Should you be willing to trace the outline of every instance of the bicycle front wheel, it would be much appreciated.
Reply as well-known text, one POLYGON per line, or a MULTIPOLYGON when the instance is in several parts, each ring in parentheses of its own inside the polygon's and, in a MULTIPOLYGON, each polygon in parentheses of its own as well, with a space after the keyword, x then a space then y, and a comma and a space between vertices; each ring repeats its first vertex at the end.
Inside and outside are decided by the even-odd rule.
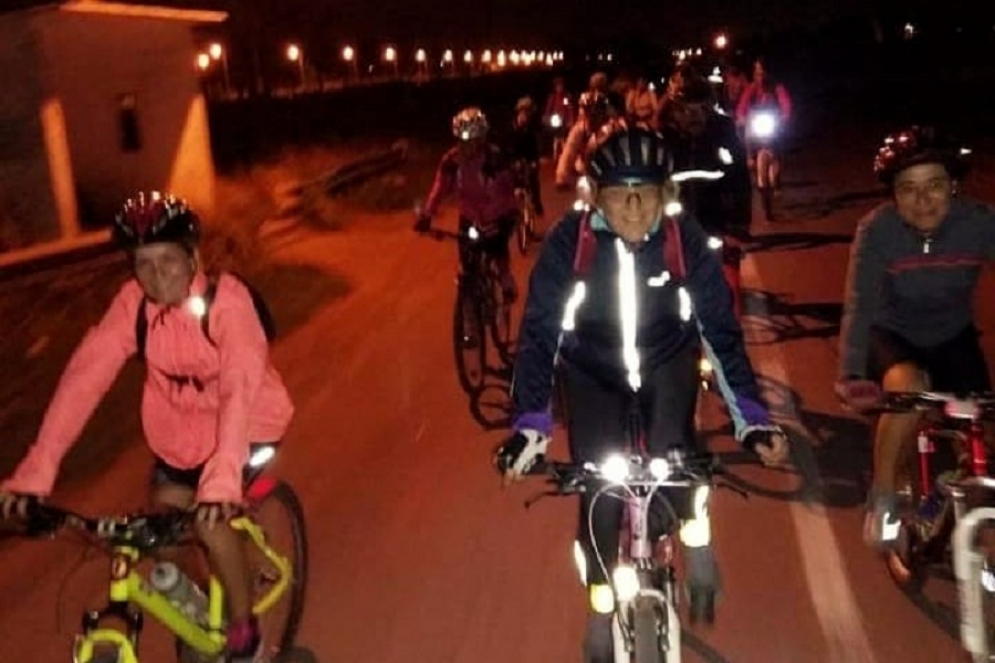
MULTIPOLYGON (((295 642, 304 610, 305 592, 308 576, 308 548, 304 510, 295 492, 287 482, 278 481, 269 492, 251 507, 251 516, 264 530, 268 544, 279 554, 288 557, 293 574, 290 585, 282 597, 270 608, 258 616, 266 660, 282 660, 281 655, 295 650, 295 642)), ((249 546, 248 559, 254 601, 268 592, 280 577, 271 561, 255 546, 249 546)))
POLYGON ((661 614, 655 601, 637 599, 633 612, 632 626, 633 630, 633 663, 679 663, 679 649, 677 659, 665 658, 661 642, 661 614))
POLYGON ((472 395, 480 393, 483 389, 486 369, 486 332, 480 306, 474 296, 474 290, 465 283, 461 280, 458 286, 453 318, 453 337, 454 355, 458 376, 461 386, 466 393, 472 395))

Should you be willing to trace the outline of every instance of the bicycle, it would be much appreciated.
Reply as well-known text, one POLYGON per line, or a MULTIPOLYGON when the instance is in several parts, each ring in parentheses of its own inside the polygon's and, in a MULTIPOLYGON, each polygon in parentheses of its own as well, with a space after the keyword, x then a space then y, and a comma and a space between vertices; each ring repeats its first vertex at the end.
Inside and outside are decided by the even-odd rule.
POLYGON ((505 296, 496 261, 484 245, 501 231, 496 228, 486 235, 473 223, 461 223, 459 234, 460 270, 456 280, 457 286, 453 320, 454 329, 453 338, 455 359, 459 381, 465 392, 472 395, 482 392, 487 368, 487 338, 489 334, 503 362, 511 364, 511 303, 505 296))
POLYGON ((774 192, 780 185, 780 175, 781 165, 777 142, 780 137, 782 127, 780 113, 765 107, 751 113, 748 119, 745 134, 748 146, 753 157, 755 172, 755 181, 760 194, 765 220, 774 221, 774 192))
POLYGON ((596 551, 597 561, 607 577, 612 578, 611 588, 614 595, 612 629, 615 663, 679 663, 681 659, 680 601, 676 570, 674 537, 683 521, 678 514, 689 512, 696 526, 708 528, 708 503, 715 476, 723 470, 713 454, 688 454, 679 450, 671 450, 666 457, 651 458, 642 451, 631 455, 613 454, 599 464, 549 462, 538 464, 529 474, 545 474, 554 489, 542 492, 526 501, 526 508, 547 496, 562 496, 586 493, 594 493, 588 513, 588 526, 593 541, 593 510, 598 498, 608 496, 622 500, 625 506, 618 562, 609 575, 600 552, 596 551), (665 513, 653 512, 655 506, 662 506, 665 513), (658 532, 662 533, 655 546, 652 539, 658 532))
POLYGON ((918 429, 914 454, 908 447, 899 462, 898 479, 898 523, 885 532, 885 536, 896 544, 886 555, 886 564, 890 575, 899 588, 909 593, 922 591, 929 567, 936 564, 949 565, 953 531, 972 503, 995 486, 990 477, 982 422, 995 420, 995 392, 964 395, 924 391, 920 392, 884 392, 881 404, 868 412, 920 412, 927 415, 918 429), (934 455, 943 450, 952 452, 952 456, 941 460, 944 471, 937 471, 934 455))
MULTIPOLYGON (((212 575, 208 580, 206 593, 201 586, 186 584, 193 596, 183 603, 171 601, 168 592, 156 588, 155 569, 147 582, 136 567, 162 549, 192 543, 193 512, 173 510, 161 513, 134 513, 116 516, 89 517, 61 508, 32 501, 29 505, 24 534, 34 537, 51 536, 66 528, 83 534, 92 545, 108 548, 110 558, 109 603, 102 609, 85 612, 82 632, 76 636, 73 648, 73 663, 139 663, 138 650, 146 612, 176 636, 176 653, 179 663, 202 663, 226 661, 226 641, 225 592, 219 580, 212 575), (100 623, 117 618, 126 628, 104 628, 100 623)), ((243 533, 251 544, 254 599, 253 613, 260 617, 265 660, 277 663, 314 663, 315 659, 309 650, 294 646, 303 611, 307 576, 307 546, 303 510, 290 484, 262 475, 263 468, 275 454, 275 445, 255 445, 245 475, 247 509, 229 524, 243 533), (286 555, 270 546, 258 515, 272 504, 284 511, 294 542, 286 555), (272 634, 264 623, 285 598, 287 614, 272 634)), ((177 583, 190 580, 181 572, 177 583)))
POLYGON ((519 206, 520 214, 516 229, 516 242, 520 252, 523 256, 528 254, 530 243, 536 240, 536 214, 531 187, 531 179, 538 165, 532 162, 518 161, 515 167, 516 179, 515 196, 519 206))

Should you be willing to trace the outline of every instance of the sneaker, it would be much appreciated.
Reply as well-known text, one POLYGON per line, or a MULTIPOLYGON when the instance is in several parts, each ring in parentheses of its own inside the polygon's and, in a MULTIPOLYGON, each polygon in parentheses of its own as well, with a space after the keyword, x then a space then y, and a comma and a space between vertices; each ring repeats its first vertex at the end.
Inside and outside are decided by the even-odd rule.
POLYGON ((257 619, 253 617, 247 620, 230 624, 227 630, 228 663, 263 663, 263 649, 257 619))
POLYGON ((874 492, 870 495, 865 516, 863 531, 864 540, 866 545, 881 552, 885 552, 894 548, 899 536, 901 524, 897 511, 897 497, 894 493, 884 492, 874 492))

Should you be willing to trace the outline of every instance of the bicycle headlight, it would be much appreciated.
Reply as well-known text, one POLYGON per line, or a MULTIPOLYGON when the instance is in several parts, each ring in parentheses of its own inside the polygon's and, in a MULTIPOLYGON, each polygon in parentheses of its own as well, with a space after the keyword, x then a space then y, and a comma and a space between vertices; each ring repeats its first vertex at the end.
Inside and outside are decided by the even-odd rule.
POLYGON ((750 127, 753 135, 762 138, 769 138, 775 134, 777 127, 777 120, 774 114, 769 112, 762 112, 754 115, 750 121, 750 127))
POLYGON ((649 464, 649 471, 652 476, 659 481, 666 480, 670 475, 671 468, 669 462, 662 458, 653 458, 649 464))
POLYGON ((606 458, 599 468, 600 472, 605 480, 611 483, 621 483, 625 481, 629 473, 629 464, 626 458, 620 454, 612 454, 606 458))
POLYGON ((550 118, 550 126, 553 128, 558 128, 562 127, 563 122, 561 116, 558 114, 553 114, 550 118))
POLYGON ((640 587, 638 575, 635 568, 629 565, 619 564, 613 571, 612 578, 616 596, 620 602, 628 602, 638 595, 640 587))
POLYGON ((713 236, 709 236, 707 240, 707 247, 712 250, 720 250, 723 246, 723 240, 719 237, 713 236))
POLYGON ((480 237, 480 233, 476 226, 470 225, 467 231, 468 238, 472 241, 477 241, 480 237))

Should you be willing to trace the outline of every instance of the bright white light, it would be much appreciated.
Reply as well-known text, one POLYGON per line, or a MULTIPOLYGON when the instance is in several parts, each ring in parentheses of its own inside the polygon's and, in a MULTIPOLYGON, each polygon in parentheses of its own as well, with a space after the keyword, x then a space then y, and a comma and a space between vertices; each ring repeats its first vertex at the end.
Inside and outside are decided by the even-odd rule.
POLYGON ((693 312, 693 308, 690 296, 687 290, 683 286, 678 289, 679 305, 679 314, 682 320, 686 322, 690 320, 693 312))
POLYGON ((707 511, 710 488, 707 484, 696 487, 693 498, 693 510, 694 518, 699 519, 707 518, 707 511))
POLYGON ((187 301, 187 305, 190 312, 199 319, 202 318, 207 311, 207 306, 203 297, 199 296, 191 296, 187 301))
POLYGON ((718 155, 720 160, 724 165, 728 165, 732 164, 734 159, 730 150, 724 147, 720 147, 718 150, 718 155))
POLYGON ((995 572, 992 568, 986 567, 981 570, 980 580, 983 587, 988 593, 995 593, 995 572))
POLYGON ((725 174, 721 171, 700 170, 697 169, 693 170, 684 170, 672 174, 671 179, 675 182, 681 182, 693 180, 716 180, 721 179, 725 174))
POLYGON ((630 601, 638 595, 640 588, 638 574, 633 566, 621 564, 613 570, 612 576, 614 588, 619 601, 623 603, 630 601))
POLYGON ((561 116, 555 112, 550 118, 550 126, 553 128, 558 128, 562 127, 563 122, 561 116))
MULTIPOLYGON (((480 238, 480 234, 476 226, 469 226, 467 233, 470 240, 476 240, 480 238)), ((463 132, 465 137, 464 139, 468 138, 468 132, 463 132)))
POLYGON ((355 54, 355 50, 350 46, 345 46, 342 51, 342 56, 344 61, 349 62, 353 61, 355 54))
POLYGON ((762 138, 768 138, 774 135, 777 127, 777 119, 773 113, 765 112, 754 114, 750 121, 750 127, 753 135, 762 138))
POLYGON ((670 465, 668 461, 662 458, 653 458, 649 464, 649 470, 651 475, 656 479, 660 481, 667 479, 670 475, 670 465))
POLYGON ((299 46, 295 44, 289 44, 286 50, 286 55, 289 61, 293 62, 297 62, 301 57, 301 50, 299 46))
POLYGON ((724 49, 728 44, 728 37, 724 34, 720 34, 716 36, 714 43, 716 48, 720 49, 724 49))
POLYGON ((416 50, 415 56, 416 62, 421 63, 425 63, 427 56, 425 50, 420 48, 416 50))
POLYGON ((396 49, 391 46, 387 46, 384 51, 384 60, 391 63, 395 62, 397 55, 396 49))
POLYGON ((492 55, 491 50, 486 49, 482 52, 481 59, 482 63, 486 64, 490 63, 492 59, 492 55))
POLYGON ((210 65, 211 60, 209 54, 205 53, 199 53, 196 59, 196 65, 199 70, 203 71, 207 69, 210 65))
POLYGON ((446 63, 451 63, 453 60, 453 53, 451 49, 446 49, 443 55, 443 61, 446 63))
POLYGON ((248 463, 250 467, 257 468, 262 466, 269 462, 275 455, 275 447, 271 445, 264 445, 255 449, 251 455, 248 463))
POLYGON ((213 60, 218 60, 222 57, 223 53, 223 49, 220 43, 215 42, 210 45, 208 52, 210 56, 213 60))
POLYGON ((614 610, 614 593, 610 585, 604 584, 592 584, 589 590, 589 599, 592 610, 599 614, 611 614, 614 610))
POLYGON ((709 249, 716 250, 723 248, 723 240, 719 237, 713 236, 709 236, 707 240, 707 246, 709 249))
POLYGON ((465 63, 469 64, 473 62, 473 54, 470 50, 466 50, 464 54, 464 58, 463 58, 465 63))
POLYGON ((664 211, 665 215, 671 217, 675 217, 681 214, 683 210, 681 203, 677 201, 669 201, 665 206, 664 211))
POLYGON ((625 457, 619 454, 612 454, 606 458, 600 467, 600 472, 605 480, 611 483, 621 483, 625 481, 628 476, 629 470, 629 462, 625 457))
POLYGON ((579 199, 574 201, 572 208, 576 211, 583 211, 587 208, 587 204, 582 200, 579 199))
POLYGON ((713 372, 713 367, 711 361, 706 357, 702 357, 699 362, 699 373, 703 375, 711 375, 713 372))

